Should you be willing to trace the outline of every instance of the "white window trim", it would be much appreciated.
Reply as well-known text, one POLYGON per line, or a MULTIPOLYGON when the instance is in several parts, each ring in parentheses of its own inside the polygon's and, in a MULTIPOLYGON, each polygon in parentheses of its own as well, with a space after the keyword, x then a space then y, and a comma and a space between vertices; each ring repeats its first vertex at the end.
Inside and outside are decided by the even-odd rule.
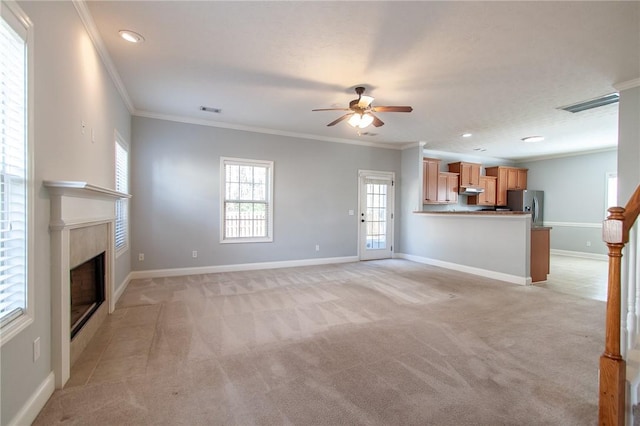
POLYGON ((34 35, 33 24, 29 18, 14 0, 3 1, 0 13, 5 16, 5 8, 16 17, 26 31, 27 61, 27 130, 26 165, 27 169, 26 190, 27 209, 26 216, 27 222, 26 227, 27 261, 26 274, 27 278, 26 289, 26 309, 23 315, 0 328, 0 348, 35 321, 35 306, 34 265, 34 203, 35 199, 33 162, 34 132, 34 68, 33 39, 34 35))
POLYGON ((273 206, 274 182, 273 178, 274 172, 274 162, 266 160, 256 160, 243 158, 227 157, 220 157, 220 215, 219 240, 221 244, 256 243, 273 242, 273 206), (253 238, 233 238, 225 239, 224 235, 225 223, 225 197, 226 189, 225 185, 226 181, 225 166, 227 162, 235 164, 245 165, 260 166, 268 167, 268 189, 267 193, 268 199, 268 207, 267 212, 268 216, 267 227, 267 237, 253 238))
MULTIPOLYGON (((130 244, 130 206, 129 199, 118 199, 124 201, 127 214, 127 222, 125 238, 125 244, 121 247, 116 249, 115 255, 116 259, 129 250, 130 244)), ((114 129, 114 137, 115 143, 119 144, 126 150, 128 159, 127 164, 127 173, 128 187, 130 184, 130 146, 116 129, 114 129)), ((116 163, 115 154, 114 155, 114 175, 115 173, 116 163)), ((116 225, 114 222, 114 234, 116 231, 116 225)), ((114 236, 114 242, 115 240, 115 234, 114 236)), ((116 221, 117 223, 117 216, 116 221)))

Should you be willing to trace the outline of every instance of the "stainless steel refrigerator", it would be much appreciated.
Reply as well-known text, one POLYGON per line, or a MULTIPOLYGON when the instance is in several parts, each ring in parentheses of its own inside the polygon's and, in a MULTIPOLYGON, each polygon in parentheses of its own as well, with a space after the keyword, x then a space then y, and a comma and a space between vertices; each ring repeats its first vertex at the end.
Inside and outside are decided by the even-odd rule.
POLYGON ((519 211, 530 212, 532 216, 532 226, 543 226, 544 195, 544 191, 534 190, 507 190, 507 206, 513 211, 519 211))

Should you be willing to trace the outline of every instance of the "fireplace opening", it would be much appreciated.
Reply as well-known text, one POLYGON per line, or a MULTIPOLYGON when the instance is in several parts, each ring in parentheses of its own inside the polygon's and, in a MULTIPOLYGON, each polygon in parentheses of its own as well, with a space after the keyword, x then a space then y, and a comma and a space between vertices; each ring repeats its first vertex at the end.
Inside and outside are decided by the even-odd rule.
POLYGON ((70 310, 71 340, 73 338, 105 300, 105 252, 102 253, 70 270, 70 293, 71 297, 70 310))

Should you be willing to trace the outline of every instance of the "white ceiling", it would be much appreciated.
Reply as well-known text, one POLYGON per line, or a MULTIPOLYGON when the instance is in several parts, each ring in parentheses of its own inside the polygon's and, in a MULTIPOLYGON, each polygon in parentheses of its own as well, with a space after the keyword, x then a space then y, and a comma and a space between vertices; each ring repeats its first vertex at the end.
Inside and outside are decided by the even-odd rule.
POLYGON ((403 145, 424 140, 427 149, 515 160, 519 159, 606 148, 617 145, 617 104, 575 114, 555 109, 616 91, 613 85, 640 78, 640 2, 452 2, 198 1, 91 1, 86 4, 136 114, 194 121, 210 121, 212 125, 293 135, 328 140, 403 145), (365 129, 377 135, 358 136, 356 130, 344 122, 330 128, 325 125, 342 115, 341 111, 311 112, 315 108, 347 107, 357 85, 364 85, 376 105, 412 105, 413 113, 379 113, 386 125, 365 129), (147 41, 134 45, 117 37, 122 28, 141 33, 147 41), (543 134, 545 141, 535 144, 520 142, 521 137, 543 134), (221 115, 199 111, 202 105, 223 109, 221 115), (469 139, 459 137, 463 132, 474 133, 469 139))

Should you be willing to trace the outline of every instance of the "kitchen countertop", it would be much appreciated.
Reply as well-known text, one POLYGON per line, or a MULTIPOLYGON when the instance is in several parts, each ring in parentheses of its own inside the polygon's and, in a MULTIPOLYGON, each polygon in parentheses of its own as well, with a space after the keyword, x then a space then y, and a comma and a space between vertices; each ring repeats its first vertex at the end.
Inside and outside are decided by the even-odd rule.
POLYGON ((449 215, 488 215, 492 216, 499 215, 505 215, 509 216, 520 215, 528 215, 532 214, 528 212, 516 211, 483 211, 477 210, 479 211, 413 211, 417 214, 438 215, 448 214, 449 215))

